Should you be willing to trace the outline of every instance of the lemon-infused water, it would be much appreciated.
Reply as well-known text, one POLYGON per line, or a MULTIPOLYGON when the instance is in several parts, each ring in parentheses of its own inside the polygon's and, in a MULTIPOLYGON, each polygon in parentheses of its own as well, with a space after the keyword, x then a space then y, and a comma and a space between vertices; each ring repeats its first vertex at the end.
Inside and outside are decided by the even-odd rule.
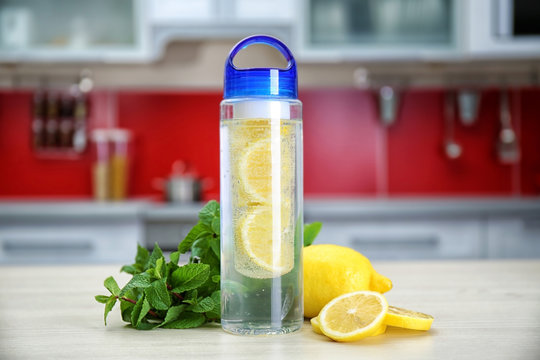
MULTIPOLYGON (((222 326, 227 331, 244 334, 272 334, 292 332, 300 328, 303 322, 302 273, 301 259, 302 241, 302 157, 301 146, 302 122, 298 119, 246 118, 242 119, 223 119, 221 123, 221 165, 223 170, 221 176, 222 255, 221 259, 222 293, 222 326)), ((279 106, 290 108, 289 102, 280 102, 279 106)))
POLYGON ((301 329, 303 321, 302 251, 303 242, 302 133, 302 104, 297 98, 297 75, 295 61, 289 49, 278 39, 263 35, 256 35, 240 41, 231 51, 225 64, 224 87, 224 99, 221 103, 220 130, 221 276, 221 322, 224 330, 231 333, 246 335, 263 335, 289 333, 301 329), (265 44, 278 49, 288 62, 287 68, 239 68, 232 62, 237 53, 253 44, 265 44))

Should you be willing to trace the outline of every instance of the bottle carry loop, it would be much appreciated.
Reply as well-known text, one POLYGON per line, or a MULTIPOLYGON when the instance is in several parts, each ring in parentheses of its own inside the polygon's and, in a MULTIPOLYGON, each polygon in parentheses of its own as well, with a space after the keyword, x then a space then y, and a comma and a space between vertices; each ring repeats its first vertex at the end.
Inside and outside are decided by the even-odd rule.
POLYGON ((224 98, 239 98, 255 96, 259 97, 288 98, 297 99, 297 73, 295 60, 291 52, 285 44, 278 39, 271 36, 263 35, 253 35, 242 40, 234 46, 229 55, 225 64, 224 79, 224 98), (286 69, 276 68, 253 68, 239 69, 233 64, 233 60, 238 52, 253 44, 264 44, 273 47, 279 51, 287 61, 288 65, 286 69))

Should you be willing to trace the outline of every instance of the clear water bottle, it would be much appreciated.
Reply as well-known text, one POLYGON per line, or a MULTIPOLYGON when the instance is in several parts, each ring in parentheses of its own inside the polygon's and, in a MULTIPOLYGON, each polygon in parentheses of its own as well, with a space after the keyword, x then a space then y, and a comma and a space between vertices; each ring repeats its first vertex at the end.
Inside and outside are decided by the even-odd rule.
POLYGON ((221 291, 222 297, 221 320, 223 329, 230 333, 246 335, 261 335, 289 333, 300 329, 303 323, 302 251, 303 239, 303 176, 302 153, 302 104, 297 98, 297 75, 295 61, 289 49, 279 40, 270 36, 258 35, 241 40, 231 51, 225 65, 224 86, 224 99, 221 104, 220 136, 221 200, 221 291), (265 44, 278 49, 288 62, 287 68, 236 68, 232 61, 239 51, 253 44, 265 44))

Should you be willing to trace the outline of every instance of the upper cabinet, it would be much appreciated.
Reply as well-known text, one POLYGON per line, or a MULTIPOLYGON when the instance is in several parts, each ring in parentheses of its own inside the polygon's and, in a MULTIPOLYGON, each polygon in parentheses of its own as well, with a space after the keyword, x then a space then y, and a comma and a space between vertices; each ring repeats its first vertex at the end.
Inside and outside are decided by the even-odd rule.
POLYGON ((303 0, 303 10, 304 20, 299 30, 299 49, 302 57, 309 60, 392 59, 438 58, 456 55, 459 49, 462 25, 459 14, 461 10, 459 1, 453 0, 303 0))
POLYGON ((169 42, 179 39, 241 38, 255 33, 265 33, 279 37, 291 45, 300 61, 426 60, 447 61, 488 57, 540 57, 540 2, 525 0, 188 0, 0 0, 0 62, 149 62, 159 58, 169 42))
POLYGON ((67 62, 122 61, 142 61, 149 58, 148 28, 146 22, 145 0, 8 0, 1 0, 0 5, 0 61, 63 61, 67 62))

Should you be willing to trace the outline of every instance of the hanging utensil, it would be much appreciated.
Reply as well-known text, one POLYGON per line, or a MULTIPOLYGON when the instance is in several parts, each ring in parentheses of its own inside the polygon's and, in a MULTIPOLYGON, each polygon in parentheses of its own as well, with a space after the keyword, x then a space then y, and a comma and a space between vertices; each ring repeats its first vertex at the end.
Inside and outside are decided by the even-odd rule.
POLYGON ((500 123, 501 127, 499 133, 497 144, 497 149, 499 161, 504 164, 512 164, 518 162, 520 157, 520 153, 519 146, 515 130, 513 129, 509 106, 508 91, 505 89, 500 92, 500 123))
POLYGON ((397 116, 399 100, 399 95, 396 89, 390 86, 384 86, 379 89, 378 95, 379 99, 379 117, 382 124, 386 126, 390 126, 394 124, 396 120, 397 116))
POLYGON ((480 99, 480 94, 478 90, 468 89, 463 89, 458 92, 458 100, 459 116, 462 124, 468 126, 469 126, 475 123, 477 119, 480 99))
POLYGON ((455 160, 462 156, 462 146, 455 141, 454 126, 454 119, 455 115, 454 110, 454 95, 452 91, 448 91, 445 96, 444 106, 445 130, 445 137, 444 150, 446 155, 449 160, 455 160))

